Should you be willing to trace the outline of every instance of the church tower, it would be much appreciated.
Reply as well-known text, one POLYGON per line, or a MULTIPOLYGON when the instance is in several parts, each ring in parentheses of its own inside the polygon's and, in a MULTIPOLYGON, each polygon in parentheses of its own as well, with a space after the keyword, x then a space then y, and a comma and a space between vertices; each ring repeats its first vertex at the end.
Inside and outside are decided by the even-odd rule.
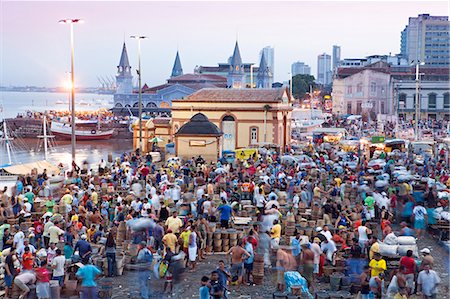
POLYGON ((177 50, 176 56, 172 70, 171 77, 172 78, 183 75, 183 71, 179 55, 179 53, 177 50))
POLYGON ((259 65, 259 69, 257 75, 257 82, 256 87, 259 88, 271 88, 270 84, 272 76, 270 69, 267 64, 266 58, 265 57, 264 52, 262 52, 260 64, 259 65))
POLYGON ((229 70, 227 78, 227 84, 229 88, 245 88, 245 74, 242 61, 238 44, 237 40, 236 42, 233 54, 229 62, 229 70))
POLYGON ((117 67, 118 71, 116 75, 116 82, 117 88, 116 93, 119 94, 132 94, 133 89, 132 82, 133 77, 131 73, 131 67, 129 63, 127 51, 125 42, 124 42, 119 64, 117 67))

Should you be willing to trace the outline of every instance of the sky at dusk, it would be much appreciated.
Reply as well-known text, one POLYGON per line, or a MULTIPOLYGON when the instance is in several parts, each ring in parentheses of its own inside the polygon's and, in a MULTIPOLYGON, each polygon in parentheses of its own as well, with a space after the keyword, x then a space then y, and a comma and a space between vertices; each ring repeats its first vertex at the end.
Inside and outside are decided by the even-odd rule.
POLYGON ((82 18, 86 22, 75 26, 75 71, 77 86, 99 86, 97 76, 111 76, 115 74, 123 42, 127 43, 129 58, 134 69, 137 65, 137 48, 135 40, 130 40, 129 36, 137 33, 150 38, 142 42, 142 80, 150 86, 161 84, 169 77, 177 49, 179 50, 184 73, 191 73, 196 65, 214 66, 219 62, 225 62, 232 53, 237 36, 243 61, 258 63, 258 54, 261 48, 269 45, 275 47, 275 81, 284 81, 288 79, 291 63, 295 61, 303 61, 312 67, 312 74, 316 76, 318 54, 325 52, 331 55, 333 45, 341 45, 341 58, 353 58, 376 54, 398 53, 400 46, 400 34, 410 17, 423 13, 434 15, 449 15, 448 2, 418 1, 320 2, 171 2, 46 2, 0 1, 0 59, 1 72, 0 85, 5 86, 14 85, 61 86, 70 69, 69 26, 58 24, 58 20, 65 18, 82 18))

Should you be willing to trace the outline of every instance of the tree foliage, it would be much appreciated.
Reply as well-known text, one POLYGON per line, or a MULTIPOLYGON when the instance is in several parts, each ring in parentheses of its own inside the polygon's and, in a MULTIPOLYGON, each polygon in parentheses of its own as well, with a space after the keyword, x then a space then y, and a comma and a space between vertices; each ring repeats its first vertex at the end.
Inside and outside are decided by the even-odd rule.
POLYGON ((294 98, 299 99, 300 99, 304 98, 306 94, 310 89, 310 84, 314 90, 315 86, 316 88, 315 80, 314 76, 310 75, 309 75, 297 74, 299 75, 295 75, 292 79, 292 91, 294 98))

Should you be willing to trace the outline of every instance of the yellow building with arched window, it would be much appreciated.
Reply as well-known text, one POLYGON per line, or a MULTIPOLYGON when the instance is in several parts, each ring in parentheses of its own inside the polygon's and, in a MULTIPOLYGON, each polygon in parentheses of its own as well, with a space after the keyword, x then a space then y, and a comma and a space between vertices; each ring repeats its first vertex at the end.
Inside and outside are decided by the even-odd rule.
POLYGON ((197 113, 202 113, 223 132, 220 142, 220 151, 233 150, 240 148, 246 148, 256 144, 269 143, 285 147, 290 141, 291 126, 290 124, 292 107, 291 96, 286 88, 258 89, 242 89, 206 88, 198 91, 182 99, 172 100, 172 130, 174 134, 197 113))

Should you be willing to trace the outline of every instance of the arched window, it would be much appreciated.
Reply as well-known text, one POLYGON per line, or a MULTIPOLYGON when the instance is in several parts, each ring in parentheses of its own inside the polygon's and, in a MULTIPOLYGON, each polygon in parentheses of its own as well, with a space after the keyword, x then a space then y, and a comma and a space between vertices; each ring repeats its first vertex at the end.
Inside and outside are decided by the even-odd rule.
POLYGON ((133 107, 138 108, 139 107, 139 103, 137 102, 136 101, 133 105, 133 107))
POLYGON ((117 103, 116 102, 115 107, 120 108, 124 107, 123 106, 121 103, 117 103))
POLYGON ((429 94, 428 95, 428 108, 431 109, 436 109, 436 95, 435 93, 431 93, 429 94))
POLYGON ((149 108, 157 108, 157 107, 156 103, 152 102, 150 102, 146 104, 146 107, 149 108))
POLYGON ((256 127, 251 127, 250 130, 250 144, 254 144, 258 143, 258 128, 256 127))
POLYGON ((223 117, 222 121, 235 121, 234 117, 230 115, 225 115, 227 116, 223 117))

